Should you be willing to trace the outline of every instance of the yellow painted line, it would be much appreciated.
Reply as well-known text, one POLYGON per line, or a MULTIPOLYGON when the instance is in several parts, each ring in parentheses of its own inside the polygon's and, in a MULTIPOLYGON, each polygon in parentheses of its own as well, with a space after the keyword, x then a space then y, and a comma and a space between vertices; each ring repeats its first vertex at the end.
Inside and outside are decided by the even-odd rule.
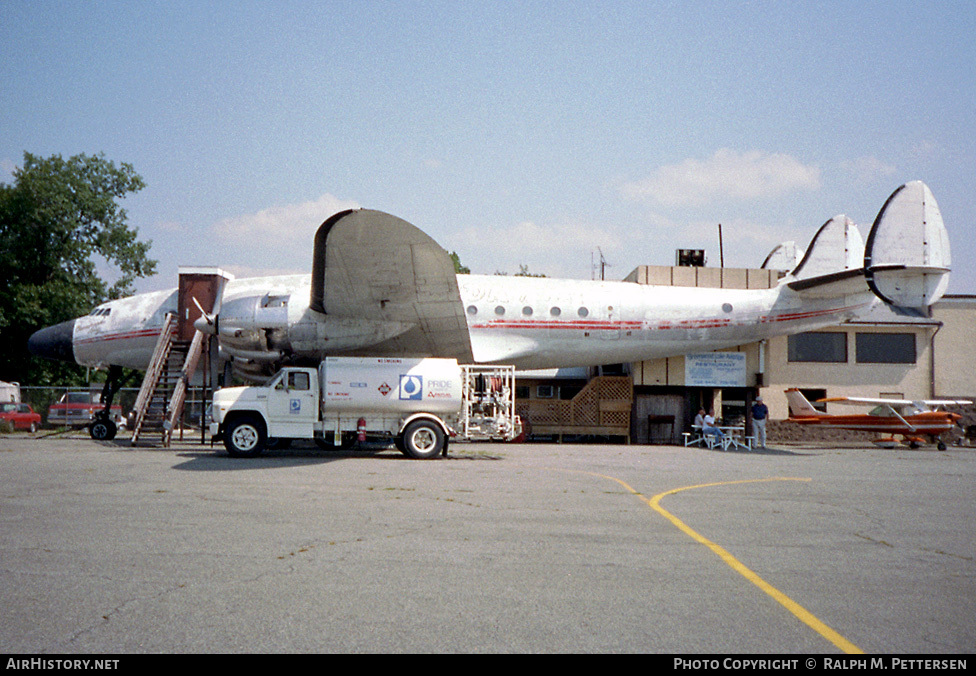
POLYGON ((664 497, 688 490, 701 488, 748 483, 772 481, 810 481, 802 478, 774 478, 710 483, 689 486, 673 489, 659 494, 649 499, 621 480, 610 476, 595 474, 600 477, 615 481, 663 516, 679 529, 694 540, 707 547, 721 558, 725 563, 783 606, 790 612, 845 653, 854 654, 863 654, 862 650, 832 629, 800 605, 761 578, 760 576, 743 564, 724 548, 701 535, 675 516, 660 506, 660 502, 664 497))

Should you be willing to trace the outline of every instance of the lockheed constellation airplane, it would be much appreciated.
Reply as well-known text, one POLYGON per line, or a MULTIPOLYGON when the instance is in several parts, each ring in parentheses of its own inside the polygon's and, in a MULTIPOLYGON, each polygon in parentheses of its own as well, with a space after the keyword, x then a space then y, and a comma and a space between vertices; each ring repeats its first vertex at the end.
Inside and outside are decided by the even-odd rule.
MULTIPOLYGON (((774 288, 754 290, 666 287, 635 283, 456 274, 448 253, 420 229, 390 214, 364 209, 344 211, 327 218, 315 234, 311 274, 227 280, 212 307, 200 308, 194 326, 217 339, 220 361, 246 380, 261 381, 285 363, 316 363, 328 355, 373 356, 432 356, 454 358, 466 363, 514 364, 519 370, 631 362, 732 347, 772 337, 838 324, 882 301, 905 313, 922 313, 946 291, 950 262, 949 241, 937 203, 926 184, 916 181, 897 188, 881 209, 865 242, 854 223, 841 214, 821 226, 801 260, 774 288)), ((146 370, 166 314, 178 312, 177 290, 143 294, 102 303, 88 315, 37 331, 28 342, 34 355, 108 369, 110 380, 121 378, 121 367, 146 370)))

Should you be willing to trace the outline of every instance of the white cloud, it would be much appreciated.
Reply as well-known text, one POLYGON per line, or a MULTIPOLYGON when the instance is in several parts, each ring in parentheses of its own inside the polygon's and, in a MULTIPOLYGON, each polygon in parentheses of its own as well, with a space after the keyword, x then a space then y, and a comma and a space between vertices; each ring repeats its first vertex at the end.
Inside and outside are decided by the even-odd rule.
POLYGON ((615 231, 579 221, 574 221, 542 225, 531 221, 525 221, 506 227, 492 228, 486 238, 484 229, 470 228, 457 234, 453 239, 458 242, 477 242, 477 249, 465 245, 458 247, 462 262, 476 273, 489 274, 500 272, 516 274, 524 264, 530 273, 540 273, 552 277, 588 278, 592 254, 599 248, 605 253, 619 251, 625 242, 615 231))
POLYGON ((327 218, 340 211, 359 207, 358 203, 348 200, 342 200, 330 194, 325 194, 315 200, 267 208, 250 214, 244 214, 219 221, 209 228, 213 246, 221 252, 222 267, 239 277, 263 276, 309 272, 311 268, 313 242, 316 230, 327 218))
POLYGON ((698 205, 729 198, 741 200, 774 197, 798 190, 814 190, 820 188, 820 171, 817 167, 805 165, 790 155, 765 153, 756 150, 739 153, 730 149, 719 149, 707 160, 688 159, 678 164, 662 166, 645 179, 624 184, 620 192, 631 200, 650 200, 666 206, 683 206, 698 205))
POLYGON ((853 175, 853 181, 860 185, 866 185, 872 183, 877 179, 891 176, 895 174, 897 170, 895 166, 883 162, 876 157, 872 155, 860 157, 843 163, 841 167, 853 175))
POLYGON ((7 158, 2 158, 0 161, 0 178, 5 181, 12 180, 14 171, 16 170, 17 166, 14 161, 7 158))
POLYGON ((311 257, 309 255, 309 260, 302 266, 292 268, 284 267, 259 267, 240 265, 233 265, 221 266, 222 269, 232 274, 236 279, 256 277, 264 277, 284 275, 309 274, 311 257))
POLYGON ((224 219, 216 223, 212 228, 214 236, 221 242, 228 245, 239 245, 264 251, 265 256, 273 253, 277 249, 295 246, 310 252, 315 232, 319 225, 330 216, 340 211, 359 207, 355 202, 338 198, 330 194, 325 194, 315 200, 264 209, 257 212, 224 219))

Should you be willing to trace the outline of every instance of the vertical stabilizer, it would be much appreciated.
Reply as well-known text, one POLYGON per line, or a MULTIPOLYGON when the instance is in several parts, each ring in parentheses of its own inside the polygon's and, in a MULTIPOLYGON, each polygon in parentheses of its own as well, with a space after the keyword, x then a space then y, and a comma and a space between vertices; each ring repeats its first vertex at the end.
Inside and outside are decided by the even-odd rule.
POLYGON ((825 223, 817 232, 801 261, 791 272, 792 277, 799 280, 812 278, 860 268, 862 264, 864 253, 864 243, 859 231, 854 223, 844 215, 838 215, 825 223))
POLYGON ((776 246, 767 256, 760 268, 765 269, 787 272, 791 271, 797 267, 805 254, 802 248, 798 247, 794 241, 787 241, 776 246))
POLYGON ((789 406, 790 416, 794 418, 813 417, 819 417, 824 415, 822 412, 815 409, 802 393, 797 388, 785 389, 785 392, 789 406))
POLYGON ((898 188, 889 198, 877 216, 866 243, 864 261, 868 284, 878 297, 894 307, 916 312, 927 312, 927 307, 939 299, 947 289, 950 266, 950 249, 948 235, 938 206, 930 189, 922 181, 913 181, 898 188))

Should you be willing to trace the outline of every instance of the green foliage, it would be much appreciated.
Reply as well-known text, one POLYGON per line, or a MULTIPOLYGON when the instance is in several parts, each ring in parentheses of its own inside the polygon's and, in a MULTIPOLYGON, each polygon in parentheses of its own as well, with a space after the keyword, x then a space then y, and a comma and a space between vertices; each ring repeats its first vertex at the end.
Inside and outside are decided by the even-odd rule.
POLYGON ((455 271, 458 274, 470 274, 470 269, 462 264, 460 261, 459 255, 455 252, 451 252, 449 255, 454 265, 455 271))
POLYGON ((23 167, 14 171, 14 184, 0 183, 0 343, 0 379, 38 385, 84 373, 76 368, 30 357, 26 347, 27 339, 34 330, 82 315, 101 302, 131 294, 134 279, 154 274, 156 262, 147 256, 151 243, 137 241, 138 231, 128 226, 126 211, 119 206, 119 200, 146 187, 144 181, 127 162, 118 166, 101 156, 76 155, 65 161, 59 154, 44 159, 25 152, 23 167), (99 267, 111 267, 119 279, 110 285, 99 274, 99 267))
MULTIPOLYGON (((512 276, 525 277, 530 277, 543 278, 547 275, 540 273, 530 273, 528 269, 528 265, 524 264, 519 264, 520 271, 516 273, 512 276)), ((503 276, 507 276, 509 274, 506 272, 496 271, 495 275, 503 276)))

